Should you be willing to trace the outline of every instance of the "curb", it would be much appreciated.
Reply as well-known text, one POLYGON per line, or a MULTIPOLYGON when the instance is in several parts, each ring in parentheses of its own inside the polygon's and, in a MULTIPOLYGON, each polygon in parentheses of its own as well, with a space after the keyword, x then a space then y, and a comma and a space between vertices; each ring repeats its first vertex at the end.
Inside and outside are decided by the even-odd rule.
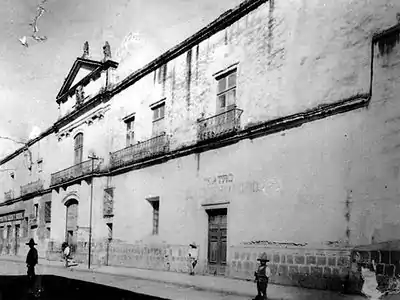
MULTIPOLYGON (((214 287, 208 287, 198 286, 188 283, 183 283, 174 281, 170 281, 161 279, 151 279, 143 277, 132 275, 123 274, 101 271, 94 269, 90 270, 82 269, 71 267, 71 270, 75 271, 73 272, 92 273, 103 274, 108 275, 117 276, 125 278, 129 278, 133 279, 142 280, 160 283, 165 283, 174 285, 178 287, 192 288, 198 291, 203 291, 219 293, 244 297, 254 297, 254 293, 250 294, 250 293, 241 292, 229 291, 223 288, 214 287)), ((24 264, 24 261, 15 259, 4 259, 0 258, 0 261, 8 262, 12 262, 24 264)), ((59 269, 65 269, 65 267, 56 265, 48 264, 41 264, 39 265, 59 269)))

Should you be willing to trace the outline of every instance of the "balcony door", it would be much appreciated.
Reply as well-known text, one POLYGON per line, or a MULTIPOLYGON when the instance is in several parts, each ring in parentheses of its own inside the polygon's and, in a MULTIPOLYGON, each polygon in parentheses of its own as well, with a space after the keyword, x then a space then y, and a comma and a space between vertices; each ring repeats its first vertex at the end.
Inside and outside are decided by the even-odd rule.
POLYGON ((76 165, 82 162, 83 156, 83 133, 79 133, 75 136, 74 141, 74 164, 76 165))

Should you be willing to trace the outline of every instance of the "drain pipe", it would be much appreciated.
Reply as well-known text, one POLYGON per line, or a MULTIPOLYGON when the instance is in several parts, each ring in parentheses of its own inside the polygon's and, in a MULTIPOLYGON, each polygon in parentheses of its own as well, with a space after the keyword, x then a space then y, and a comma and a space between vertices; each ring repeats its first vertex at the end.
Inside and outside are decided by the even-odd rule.
POLYGON ((90 209, 89 228, 89 238, 88 261, 88 269, 90 269, 91 263, 91 253, 92 233, 92 216, 93 196, 93 180, 94 164, 94 160, 96 160, 99 158, 94 154, 92 154, 87 157, 90 159, 91 159, 92 165, 92 173, 91 184, 90 203, 90 209))

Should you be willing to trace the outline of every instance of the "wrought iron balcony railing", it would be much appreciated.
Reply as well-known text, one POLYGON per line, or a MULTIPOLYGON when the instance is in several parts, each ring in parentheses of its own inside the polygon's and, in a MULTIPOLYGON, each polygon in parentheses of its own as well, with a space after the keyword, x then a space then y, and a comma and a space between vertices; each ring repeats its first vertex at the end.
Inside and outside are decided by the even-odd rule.
POLYGON ((55 173, 51 174, 51 186, 67 182, 76 178, 82 177, 82 176, 91 174, 92 172, 99 171, 101 162, 101 160, 95 160, 94 162, 93 171, 92 168, 92 160, 89 160, 85 161, 68 168, 55 173))
POLYGON ((135 162, 153 157, 161 154, 167 152, 169 148, 168 136, 164 133, 160 135, 150 139, 143 142, 140 142, 117 151, 110 154, 110 164, 111 168, 117 168, 123 166, 128 165, 135 162))
POLYGON ((13 190, 10 190, 4 193, 4 195, 5 201, 14 199, 14 194, 13 190))
POLYGON ((235 108, 233 108, 225 112, 221 113, 214 116, 204 119, 198 121, 198 140, 202 141, 215 138, 221 137, 227 134, 235 132, 240 128, 240 118, 243 110, 235 108))
POLYGON ((38 191, 43 190, 43 181, 39 179, 39 180, 29 183, 20 187, 21 196, 33 193, 38 191))

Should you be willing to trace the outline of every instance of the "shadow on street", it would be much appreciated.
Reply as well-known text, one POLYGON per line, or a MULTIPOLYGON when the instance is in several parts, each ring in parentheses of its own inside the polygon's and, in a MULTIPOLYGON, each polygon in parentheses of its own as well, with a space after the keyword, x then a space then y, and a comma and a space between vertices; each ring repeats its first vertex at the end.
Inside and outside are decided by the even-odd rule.
POLYGON ((67 299, 85 300, 93 298, 94 299, 123 300, 134 299, 158 299, 162 300, 167 298, 160 298, 111 287, 104 285, 57 276, 51 275, 41 275, 36 277, 36 287, 40 288, 40 292, 35 295, 33 293, 29 293, 29 283, 26 276, 18 275, 20 276, 12 275, 8 276, 0 276, 0 300, 21 299, 58 299, 62 300, 67 299))

